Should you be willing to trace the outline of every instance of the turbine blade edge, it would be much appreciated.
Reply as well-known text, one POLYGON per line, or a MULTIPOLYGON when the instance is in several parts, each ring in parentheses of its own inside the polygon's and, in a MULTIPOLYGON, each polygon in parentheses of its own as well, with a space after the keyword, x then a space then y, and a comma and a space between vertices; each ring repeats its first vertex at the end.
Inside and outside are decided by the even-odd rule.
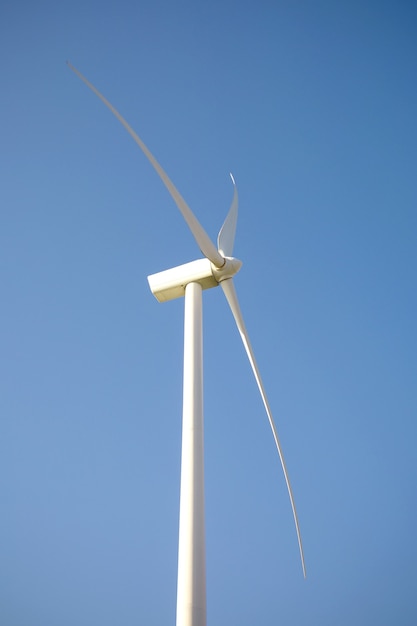
POLYGON ((230 172, 230 175, 234 189, 233 198, 229 211, 223 224, 219 232, 217 241, 220 254, 225 257, 227 256, 231 257, 233 252, 234 242, 237 222, 238 210, 238 196, 237 187, 233 176, 230 172))
POLYGON ((293 494, 280 441, 260 374, 242 315, 233 281, 232 279, 225 279, 220 284, 230 307, 236 323, 256 381, 267 415, 279 456, 291 504, 296 530, 302 566, 304 577, 306 577, 306 570, 301 535, 293 494))
POLYGON ((68 66, 111 111, 128 132, 145 155, 161 179, 180 211, 196 241, 202 253, 217 267, 221 267, 224 263, 224 259, 219 252, 181 195, 164 170, 144 143, 124 118, 87 78, 68 61, 67 62, 68 66))

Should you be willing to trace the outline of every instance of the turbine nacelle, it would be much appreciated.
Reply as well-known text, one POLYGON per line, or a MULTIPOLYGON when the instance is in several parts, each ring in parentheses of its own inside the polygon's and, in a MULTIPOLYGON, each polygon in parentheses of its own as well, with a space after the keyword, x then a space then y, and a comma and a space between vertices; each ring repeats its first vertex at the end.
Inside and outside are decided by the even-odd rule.
POLYGON ((185 296, 185 287, 191 283, 199 283, 204 290, 216 287, 224 280, 231 278, 237 273, 242 265, 241 261, 232 257, 226 257, 223 266, 218 268, 207 258, 199 259, 155 274, 148 276, 148 282, 152 292, 159 302, 163 302, 185 296))

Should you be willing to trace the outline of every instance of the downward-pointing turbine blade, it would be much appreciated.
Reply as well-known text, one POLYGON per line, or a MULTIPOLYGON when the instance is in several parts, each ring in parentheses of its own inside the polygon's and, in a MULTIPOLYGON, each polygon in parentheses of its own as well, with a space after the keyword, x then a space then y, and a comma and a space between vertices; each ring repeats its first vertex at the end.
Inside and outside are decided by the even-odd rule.
POLYGON ((224 265, 224 259, 218 251, 213 243, 187 204, 166 173, 146 146, 140 138, 127 122, 115 108, 71 63, 67 62, 68 66, 100 99, 110 110, 125 128, 146 156, 158 174, 168 190, 189 227, 201 251, 216 267, 220 267, 224 265))
POLYGON ((226 279, 220 283, 233 314, 257 383, 268 418, 279 455, 287 487, 292 509, 296 529, 301 560, 304 577, 306 577, 306 571, 301 536, 294 499, 284 458, 276 428, 257 365, 238 301, 237 296, 232 279, 226 279))
POLYGON ((237 222, 238 208, 238 196, 236 184, 233 176, 231 173, 230 175, 234 188, 234 192, 231 206, 222 227, 219 232, 218 239, 218 250, 223 257, 232 256, 235 236, 237 222))

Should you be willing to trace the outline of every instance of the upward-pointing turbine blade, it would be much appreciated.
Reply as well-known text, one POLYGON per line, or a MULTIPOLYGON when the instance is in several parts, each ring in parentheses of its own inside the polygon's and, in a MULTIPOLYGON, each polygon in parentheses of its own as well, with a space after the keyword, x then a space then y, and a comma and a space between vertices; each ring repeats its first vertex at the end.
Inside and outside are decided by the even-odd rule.
POLYGON ((257 383, 268 418, 279 455, 287 487, 292 509, 296 529, 301 560, 304 577, 306 577, 306 571, 301 536, 294 499, 284 458, 276 428, 257 365, 238 301, 237 296, 232 279, 225 279, 220 283, 233 314, 257 383))
POLYGON ((227 215, 224 223, 218 234, 218 249, 222 256, 227 257, 225 256, 232 257, 234 242, 237 222, 238 208, 238 196, 236 184, 233 176, 230 172, 230 176, 233 184, 234 192, 231 206, 227 215))
POLYGON ((217 267, 222 267, 224 264, 224 259, 218 251, 201 225, 187 204, 166 173, 146 146, 140 138, 127 122, 115 108, 71 63, 67 62, 68 66, 100 99, 110 110, 125 128, 146 156, 162 180, 171 195, 189 227, 202 253, 217 267))

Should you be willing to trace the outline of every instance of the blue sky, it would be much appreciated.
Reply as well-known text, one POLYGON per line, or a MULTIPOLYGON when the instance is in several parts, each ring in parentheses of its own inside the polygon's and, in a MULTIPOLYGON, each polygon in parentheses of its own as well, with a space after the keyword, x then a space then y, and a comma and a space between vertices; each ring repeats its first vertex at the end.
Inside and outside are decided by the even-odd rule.
POLYGON ((0 623, 10 626, 167 624, 175 622, 182 388, 183 301, 159 304, 148 290, 147 275, 200 257, 195 242, 157 175, 116 119, 64 64, 69 58, 123 114, 153 152, 214 240, 232 199, 229 171, 236 177, 241 205, 234 253, 244 262, 235 284, 281 438, 296 499, 306 556, 307 580, 303 579, 290 507, 272 435, 237 331, 220 289, 204 293, 207 570, 208 624, 225 625, 416 624, 415 567, 417 556, 416 388, 417 356, 416 312, 417 12, 412 2, 127 2, 76 2, 4 3, 0 11, 1 116, 0 255, 1 304, 0 349, 0 465, 2 510, 0 529, 0 623))

